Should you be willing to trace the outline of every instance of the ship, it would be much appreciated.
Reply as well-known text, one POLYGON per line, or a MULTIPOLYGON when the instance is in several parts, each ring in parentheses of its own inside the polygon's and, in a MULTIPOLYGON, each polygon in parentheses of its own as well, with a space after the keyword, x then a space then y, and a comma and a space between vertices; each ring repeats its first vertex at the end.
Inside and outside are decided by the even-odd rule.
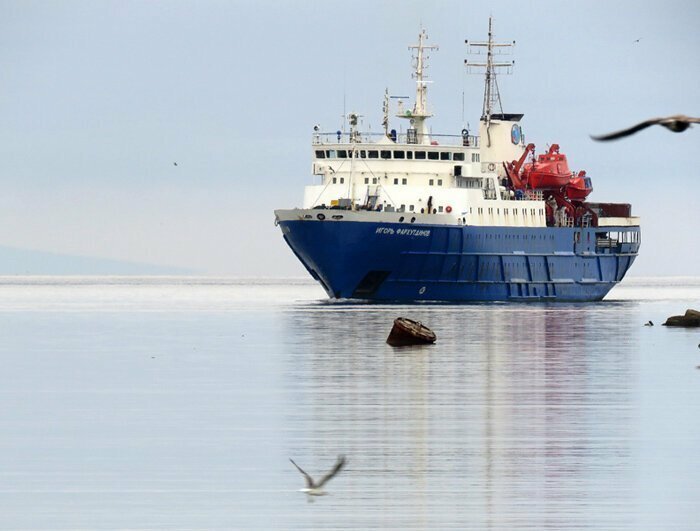
POLYGON ((465 60, 465 64, 485 75, 483 106, 477 135, 464 126, 457 134, 433 134, 427 123, 432 115, 427 104, 428 82, 425 70, 430 52, 439 48, 428 44, 427 32, 422 28, 412 50, 416 93, 412 107, 384 92, 382 133, 362 132, 359 113, 345 114, 343 131, 325 132, 315 125, 311 140, 313 182, 305 188, 302 208, 275 210, 275 222, 292 252, 332 299, 409 302, 532 301, 599 301, 623 278, 637 256, 641 242, 640 218, 632 215, 630 204, 591 202, 592 180, 584 170, 571 170, 566 156, 556 142, 538 152, 535 144, 525 142, 521 114, 504 113, 496 74, 513 65, 501 57, 515 42, 495 42, 490 18, 487 40, 465 41, 471 54, 480 54, 483 61, 465 60), (402 120, 399 130, 390 127, 390 116, 402 120))

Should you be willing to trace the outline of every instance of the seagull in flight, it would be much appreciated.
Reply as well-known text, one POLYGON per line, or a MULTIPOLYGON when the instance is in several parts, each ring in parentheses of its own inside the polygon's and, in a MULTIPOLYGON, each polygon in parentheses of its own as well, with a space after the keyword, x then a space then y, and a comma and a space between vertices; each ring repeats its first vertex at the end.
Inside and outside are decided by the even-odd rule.
POLYGON ((321 488, 342 469, 346 462, 345 456, 339 456, 333 469, 330 471, 317 482, 315 480, 290 458, 290 462, 294 465, 305 478, 307 487, 300 490, 305 493, 309 494, 307 495, 320 496, 328 494, 321 488))
POLYGON ((667 117, 655 118, 644 121, 629 128, 603 135, 597 136, 591 136, 592 139, 599 141, 606 141, 618 139, 627 136, 631 135, 641 130, 654 125, 661 125, 674 132, 682 132, 689 128, 693 124, 700 123, 700 118, 691 117, 683 115, 675 115, 667 117))

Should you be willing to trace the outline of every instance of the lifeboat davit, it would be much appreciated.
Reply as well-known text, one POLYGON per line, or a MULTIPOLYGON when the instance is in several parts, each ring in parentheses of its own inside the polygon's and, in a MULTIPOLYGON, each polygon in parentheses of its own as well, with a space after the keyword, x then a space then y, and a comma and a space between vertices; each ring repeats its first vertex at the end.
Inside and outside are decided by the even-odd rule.
POLYGON ((566 187, 566 195, 569 199, 577 201, 582 201, 593 191, 591 179, 587 177, 585 171, 581 171, 574 176, 572 176, 566 187))
POLYGON ((546 154, 540 154, 535 162, 524 164, 522 175, 522 180, 526 182, 530 188, 544 190, 559 190, 570 182, 572 175, 565 155, 560 153, 558 144, 553 144, 546 154))

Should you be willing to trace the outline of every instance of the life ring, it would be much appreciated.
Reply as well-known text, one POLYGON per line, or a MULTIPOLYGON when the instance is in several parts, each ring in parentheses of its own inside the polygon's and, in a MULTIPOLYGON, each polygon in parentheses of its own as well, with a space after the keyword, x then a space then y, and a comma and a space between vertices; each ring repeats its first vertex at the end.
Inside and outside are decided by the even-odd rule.
POLYGON ((493 163, 489 163, 488 166, 488 170, 490 171, 494 171, 495 169, 495 164, 493 163))
POLYGON ((445 209, 446 212, 449 213, 452 211, 452 207, 448 205, 445 209))

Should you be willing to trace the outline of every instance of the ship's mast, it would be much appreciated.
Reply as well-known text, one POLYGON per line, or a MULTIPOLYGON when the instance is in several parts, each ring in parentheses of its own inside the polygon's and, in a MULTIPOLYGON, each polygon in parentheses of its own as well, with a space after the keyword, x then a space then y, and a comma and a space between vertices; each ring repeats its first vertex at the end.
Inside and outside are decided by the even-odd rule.
POLYGON ((418 37, 418 44, 409 46, 409 50, 415 50, 415 54, 413 58, 413 65, 415 69, 413 76, 416 80, 416 96, 414 106, 412 111, 407 111, 398 115, 400 117, 410 119, 411 124, 409 131, 413 130, 414 138, 412 139, 409 132, 409 143, 429 143, 428 131, 425 122, 432 114, 428 112, 427 99, 427 86, 428 82, 425 78, 426 62, 428 57, 425 53, 426 50, 437 50, 440 48, 436 45, 426 45, 424 42, 429 38, 423 28, 418 37))
POLYGON ((510 53, 510 49, 515 45, 515 41, 508 43, 499 43, 494 41, 492 26, 492 17, 489 17, 488 39, 485 41, 473 41, 465 40, 465 43, 469 46, 468 53, 478 55, 483 55, 485 48, 486 54, 486 62, 473 62, 465 59, 465 64, 469 69, 476 68, 480 74, 483 67, 485 74, 485 83, 483 104, 481 120, 487 124, 487 131, 490 124, 492 116, 496 108, 502 116, 503 112, 502 103, 496 75, 497 69, 502 68, 506 69, 509 74, 514 63, 512 60, 498 62, 494 60, 494 55, 502 55, 510 53))

